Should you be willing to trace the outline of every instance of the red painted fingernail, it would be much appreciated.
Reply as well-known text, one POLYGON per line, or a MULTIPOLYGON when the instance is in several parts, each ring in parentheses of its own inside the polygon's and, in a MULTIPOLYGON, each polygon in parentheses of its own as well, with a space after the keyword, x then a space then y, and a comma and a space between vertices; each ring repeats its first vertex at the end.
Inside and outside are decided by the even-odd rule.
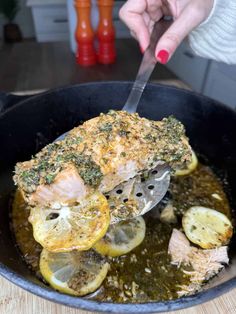
POLYGON ((157 58, 160 63, 165 64, 166 64, 169 58, 169 54, 168 51, 164 50, 160 50, 157 55, 157 58))
POLYGON ((144 49, 140 46, 140 50, 142 54, 144 53, 144 49))

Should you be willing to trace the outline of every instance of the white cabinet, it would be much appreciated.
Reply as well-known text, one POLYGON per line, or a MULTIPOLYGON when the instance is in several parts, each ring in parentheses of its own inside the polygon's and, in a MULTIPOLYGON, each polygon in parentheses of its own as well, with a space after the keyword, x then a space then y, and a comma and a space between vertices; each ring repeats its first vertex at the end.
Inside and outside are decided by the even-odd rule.
POLYGON ((229 65, 222 63, 211 61, 210 64, 205 86, 204 87, 203 93, 208 96, 228 105, 236 110, 236 65, 229 65))
POLYGON ((31 7, 32 11, 35 29, 36 38, 38 42, 57 41, 62 41, 69 40, 69 33, 68 20, 67 13, 66 0, 28 0, 27 5, 31 7))
POLYGON ((198 92, 202 92, 204 87, 206 75, 208 68, 209 60, 201 58, 194 55, 191 49, 186 42, 183 42, 177 50, 174 55, 171 59, 167 64, 167 68, 168 68, 174 73, 182 80, 186 83, 194 90, 198 92))
POLYGON ((219 101, 235 109, 236 109, 236 65, 228 65, 223 63, 217 62, 195 56, 187 42, 183 42, 180 46, 172 58, 167 64, 167 67, 195 91, 199 92, 209 97, 219 101))
MULTIPOLYGON (((74 0, 27 0, 27 5, 31 7, 34 23, 36 38, 38 42, 55 41, 64 41, 70 39, 72 50, 75 51, 76 44, 75 41, 74 34, 76 26, 76 16, 74 6, 74 0)), ((114 1, 113 18, 114 24, 116 31, 116 37, 121 38, 130 37, 130 33, 128 29, 119 19, 119 8, 123 5, 125 1, 114 1)), ((93 28, 96 29, 98 22, 99 17, 98 10, 96 4, 96 0, 92 0, 91 21, 93 28)))

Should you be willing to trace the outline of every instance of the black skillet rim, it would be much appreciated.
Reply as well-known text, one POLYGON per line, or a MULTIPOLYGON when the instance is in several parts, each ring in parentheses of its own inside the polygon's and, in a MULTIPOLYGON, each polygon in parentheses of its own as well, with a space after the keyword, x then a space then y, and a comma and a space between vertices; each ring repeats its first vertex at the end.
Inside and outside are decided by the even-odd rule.
POLYGON ((116 313, 155 313, 166 312, 191 307, 211 300, 227 292, 236 286, 236 277, 208 290, 202 291, 192 296, 183 297, 178 299, 168 301, 143 303, 132 303, 126 304, 118 303, 100 302, 79 297, 75 297, 60 293, 47 287, 43 287, 26 279, 9 268, 0 263, 0 275, 11 282, 29 292, 50 301, 75 308, 97 312, 116 313))
MULTIPOLYGON (((178 299, 167 301, 143 303, 132 303, 126 304, 118 303, 100 302, 83 298, 70 296, 65 294, 60 293, 47 287, 43 287, 27 279, 3 264, 0 262, 0 275, 11 282, 27 291, 45 299, 64 305, 75 308, 97 312, 118 313, 159 313, 165 311, 171 311, 191 307, 206 302, 215 298, 234 288, 236 285, 236 276, 219 285, 195 294, 192 296, 183 297, 178 299)), ((131 84, 133 82, 121 81, 109 81, 107 82, 92 82, 67 86, 53 89, 32 96, 17 103, 16 106, 21 105, 31 99, 50 93, 65 90, 79 86, 83 86, 101 84, 122 84, 127 83, 131 84)), ((158 86, 173 90, 180 90, 185 93, 194 95, 204 99, 207 99, 216 103, 230 110, 235 114, 235 110, 219 102, 194 92, 188 90, 184 90, 176 87, 156 83, 147 85, 152 86, 158 86)), ((7 112, 13 109, 15 106, 5 110, 0 116, 1 118, 7 112)))

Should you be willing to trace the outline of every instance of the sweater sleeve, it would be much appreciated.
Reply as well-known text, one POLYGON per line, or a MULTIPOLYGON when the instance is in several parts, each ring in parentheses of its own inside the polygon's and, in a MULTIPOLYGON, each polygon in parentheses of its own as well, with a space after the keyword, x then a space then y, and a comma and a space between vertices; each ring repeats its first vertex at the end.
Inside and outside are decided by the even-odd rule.
POLYGON ((212 11, 206 21, 201 24, 189 34, 189 42, 190 46, 195 53, 199 56, 224 62, 230 64, 236 64, 236 0, 214 0, 214 5, 212 11))

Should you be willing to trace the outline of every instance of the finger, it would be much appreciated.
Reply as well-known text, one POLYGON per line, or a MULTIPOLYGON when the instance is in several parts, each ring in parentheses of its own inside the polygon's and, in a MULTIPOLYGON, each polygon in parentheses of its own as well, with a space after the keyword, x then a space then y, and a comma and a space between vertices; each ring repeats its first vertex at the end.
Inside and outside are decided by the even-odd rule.
POLYGON ((147 6, 146 10, 148 14, 149 15, 151 20, 156 21, 158 21, 162 15, 162 13, 161 9, 163 4, 162 5, 162 0, 148 0, 147 2, 147 6))
POLYGON ((132 0, 128 0, 122 8, 120 9, 119 14, 120 19, 122 20, 135 35, 138 40, 142 50, 144 51, 148 47, 150 38, 150 34, 147 26, 143 17, 143 13, 145 12, 146 8, 146 0, 138 0, 140 1, 132 0))
POLYGON ((150 20, 148 24, 148 28, 151 35, 155 22, 152 20, 150 20))
POLYGON ((151 34, 152 31, 155 23, 159 21, 163 16, 163 13, 161 9, 158 9, 158 10, 155 15, 155 19, 153 20, 154 19, 149 19, 148 25, 149 33, 151 34))
POLYGON ((136 34, 137 33, 135 33, 131 30, 130 32, 131 36, 137 40, 138 40, 136 34))
MULTIPOLYGON (((162 8, 164 15, 170 16, 174 16, 172 17, 175 18, 178 16, 179 2, 175 1, 166 0, 162 0, 162 8)), ((182 4, 183 0, 181 2, 182 4)))
POLYGON ((144 21, 147 27, 148 27, 148 26, 150 23, 150 18, 149 14, 145 11, 142 15, 144 21))
POLYGON ((147 10, 146 8, 147 13, 146 13, 149 17, 149 21, 147 24, 150 35, 153 29, 154 24, 161 19, 163 15, 162 6, 162 0, 147 0, 147 10))
POLYGON ((164 34, 159 41, 156 47, 155 54, 158 61, 164 64, 167 63, 179 45, 184 39, 195 27, 201 23, 202 19, 201 15, 196 11, 195 11, 193 7, 188 6, 174 22, 164 34))

